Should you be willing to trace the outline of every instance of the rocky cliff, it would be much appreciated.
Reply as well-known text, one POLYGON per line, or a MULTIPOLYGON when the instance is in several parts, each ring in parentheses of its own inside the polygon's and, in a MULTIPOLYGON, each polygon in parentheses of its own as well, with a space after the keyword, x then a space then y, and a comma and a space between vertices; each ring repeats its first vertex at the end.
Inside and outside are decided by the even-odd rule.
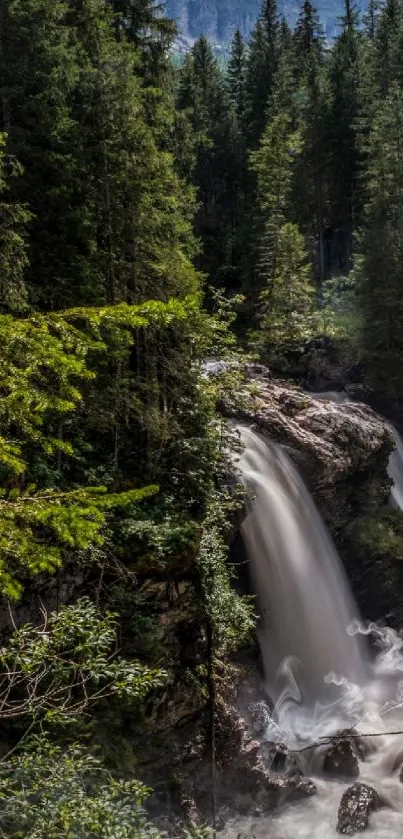
MULTIPOLYGON (((224 45, 230 41, 236 28, 239 28, 244 36, 248 36, 257 18, 261 4, 261 0, 168 0, 166 6, 167 14, 177 21, 180 34, 191 42, 201 34, 205 34, 213 43, 224 45)), ((330 38, 336 34, 339 20, 343 13, 344 3, 340 0, 318 0, 316 6, 323 24, 326 36, 330 38)), ((290 23, 294 25, 298 17, 301 5, 297 0, 284 0, 278 4, 280 13, 284 14, 290 23)), ((364 12, 367 5, 366 0, 362 0, 355 5, 364 12)))
POLYGON ((387 473, 388 459, 393 447, 393 439, 384 421, 370 408, 363 404, 340 404, 320 400, 287 382, 274 378, 266 369, 251 366, 248 373, 256 391, 256 405, 254 411, 246 411, 241 417, 273 441, 285 446, 288 453, 297 465, 315 500, 320 511, 333 535, 337 535, 350 522, 387 504, 391 483, 387 473))
MULTIPOLYGON (((247 377, 253 382, 254 408, 237 412, 236 419, 253 425, 257 431, 284 446, 299 468, 330 528, 341 544, 345 532, 356 519, 385 507, 390 489, 387 467, 392 440, 386 424, 366 405, 340 405, 317 400, 298 388, 274 378, 265 368, 251 365, 247 369, 247 377)), ((143 768, 145 780, 159 790, 150 803, 170 831, 179 813, 187 812, 189 820, 210 820, 212 807, 211 720, 203 677, 206 673, 206 643, 203 637, 203 615, 198 611, 196 590, 185 586, 176 593, 176 602, 166 602, 164 590, 160 585, 161 614, 160 618, 161 644, 169 651, 170 679, 159 706, 154 711, 154 735, 148 734, 146 743, 139 743, 138 753, 148 754, 143 768)), ((270 714, 256 663, 254 648, 225 663, 215 677, 219 686, 215 716, 216 758, 215 781, 215 804, 219 827, 235 811, 243 813, 263 813, 280 804, 314 794, 316 789, 309 779, 303 778, 287 755, 259 741, 259 713, 270 714)), ((210 374, 219 373, 223 365, 210 365, 210 374)), ((234 415, 234 410, 223 407, 224 412, 234 415)))

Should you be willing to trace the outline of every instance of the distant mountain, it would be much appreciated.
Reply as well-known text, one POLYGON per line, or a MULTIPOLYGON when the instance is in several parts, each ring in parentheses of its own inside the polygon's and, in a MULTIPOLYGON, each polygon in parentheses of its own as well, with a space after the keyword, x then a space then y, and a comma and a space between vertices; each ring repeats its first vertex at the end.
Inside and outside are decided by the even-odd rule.
MULTIPOLYGON (((225 45, 230 41, 236 28, 240 28, 243 34, 247 37, 257 18, 261 4, 261 0, 167 0, 166 9, 169 16, 177 21, 181 40, 191 42, 201 34, 205 34, 214 44, 225 45)), ((343 13, 344 5, 343 0, 318 0, 316 6, 322 22, 326 36, 331 39, 337 31, 338 21, 343 13)), ((292 25, 296 22, 301 6, 296 0, 282 0, 279 4, 280 11, 292 25)), ((365 11, 367 7, 367 0, 359 0, 356 4, 358 9, 365 11)))

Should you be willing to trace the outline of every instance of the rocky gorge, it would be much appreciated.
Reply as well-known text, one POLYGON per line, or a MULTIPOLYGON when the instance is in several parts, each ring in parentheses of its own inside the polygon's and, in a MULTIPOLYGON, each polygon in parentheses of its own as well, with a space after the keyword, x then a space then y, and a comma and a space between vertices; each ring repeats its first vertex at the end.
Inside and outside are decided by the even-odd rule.
MULTIPOLYGON (((225 831, 235 812, 245 819, 257 819, 286 805, 315 796, 318 782, 310 776, 309 762, 301 762, 282 740, 272 721, 273 708, 264 686, 258 647, 255 643, 229 660, 216 663, 213 705, 203 686, 207 651, 206 632, 197 604, 197 596, 190 574, 188 579, 182 579, 169 598, 165 584, 159 583, 153 593, 160 605, 159 629, 162 648, 169 650, 169 658, 177 663, 170 671, 169 682, 151 715, 152 723, 147 739, 148 758, 143 764, 141 776, 155 788, 149 811, 172 836, 184 812, 190 824, 215 823, 216 830, 225 831)), ((400 555, 389 556, 390 574, 385 575, 381 557, 377 558, 378 571, 357 557, 360 527, 390 513, 388 506, 391 483, 387 470, 393 440, 387 423, 365 404, 344 405, 318 399, 286 381, 277 379, 264 367, 248 364, 244 374, 253 391, 253 409, 221 408, 228 415, 284 448, 298 468, 340 550, 363 613, 369 618, 380 619, 383 602, 387 599, 397 627, 400 619, 400 595, 403 585, 400 555)), ((322 773, 337 779, 358 781, 340 803, 339 832, 349 835, 364 828, 378 803, 378 795, 359 780, 367 746, 348 730, 329 742, 322 755, 322 773)), ((234 583, 248 589, 247 560, 239 530, 230 538, 229 559, 239 580, 234 583)), ((144 753, 143 739, 137 751, 144 753)), ((400 514, 389 526, 392 531, 400 514)))

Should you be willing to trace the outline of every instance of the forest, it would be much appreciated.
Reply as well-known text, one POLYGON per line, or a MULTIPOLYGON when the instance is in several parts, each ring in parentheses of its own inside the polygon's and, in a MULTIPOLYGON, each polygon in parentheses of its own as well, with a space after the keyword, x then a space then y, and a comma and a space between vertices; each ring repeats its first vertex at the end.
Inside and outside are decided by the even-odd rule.
MULTIPOLYGON (((364 16, 347 0, 334 40, 326 40, 318 14, 309 0, 303 1, 295 28, 291 29, 274 0, 264 0, 248 41, 236 30, 227 62, 218 61, 207 38, 201 35, 182 59, 173 52, 177 26, 153 0, 0 0, 0 732, 0 837, 142 839, 205 839, 211 799, 215 834, 214 776, 230 717, 224 705, 242 651, 256 649, 256 602, 236 568, 232 546, 243 504, 243 490, 231 479, 240 441, 229 418, 255 415, 258 392, 247 371, 268 369, 276 380, 311 391, 340 390, 353 381, 367 402, 398 424, 403 415, 403 2, 371 0, 364 16), (206 752, 212 771, 212 792, 199 820, 189 808, 180 771, 185 720, 192 728, 192 755, 206 752), (162 797, 151 791, 172 756, 169 799, 174 821, 158 820, 162 797)), ((357 564, 366 538, 380 557, 403 554, 403 516, 386 507, 365 526, 367 508, 354 506, 352 483, 344 524, 357 564)), ((376 456, 380 475, 393 446, 388 432, 364 412, 366 462, 356 439, 352 467, 368 488, 376 456)), ((284 413, 303 408, 303 396, 284 402, 284 413)), ((400 599, 403 581, 393 569, 390 587, 400 599)), ((383 498, 390 486, 381 476, 383 498)))

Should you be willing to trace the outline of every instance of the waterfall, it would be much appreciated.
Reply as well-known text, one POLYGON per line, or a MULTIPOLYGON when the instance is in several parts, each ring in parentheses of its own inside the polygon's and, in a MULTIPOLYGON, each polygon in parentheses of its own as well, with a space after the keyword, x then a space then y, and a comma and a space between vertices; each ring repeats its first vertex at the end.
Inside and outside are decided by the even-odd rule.
POLYGON ((363 685, 368 681, 368 669, 364 643, 360 636, 348 631, 358 620, 358 615, 341 562, 323 522, 307 489, 297 471, 281 447, 265 442, 248 428, 240 428, 243 451, 239 463, 239 468, 250 497, 249 513, 242 527, 242 534, 250 562, 254 588, 257 594, 261 618, 260 641, 268 689, 277 706, 299 703, 300 707, 311 708, 333 703, 345 682, 363 685))
POLYGON ((397 431, 393 426, 389 426, 394 438, 396 448, 391 454, 389 459, 388 472, 393 481, 393 486, 391 492, 391 503, 399 509, 403 509, 403 440, 397 431))
MULTIPOLYGON (((299 755, 301 743, 309 745, 309 756, 301 758, 301 768, 314 773, 318 792, 314 797, 273 814, 269 828, 266 819, 258 817, 235 817, 222 835, 222 839, 236 839, 241 831, 260 839, 278 835, 285 839, 336 839, 337 809, 343 793, 351 783, 349 778, 331 779, 322 776, 323 746, 317 745, 320 738, 353 726, 362 734, 369 736, 370 749, 360 763, 360 780, 374 787, 380 793, 384 806, 371 816, 371 834, 379 839, 400 839, 403 814, 403 784, 400 778, 403 761, 403 649, 403 639, 391 629, 361 623, 340 560, 312 499, 300 476, 281 446, 263 440, 250 429, 241 427, 240 433, 243 450, 238 460, 238 467, 247 491, 249 511, 241 529, 249 560, 261 617, 260 636, 267 688, 274 702, 274 725, 265 732, 268 740, 279 738, 299 755), (370 634, 378 649, 369 656, 365 642, 370 634)), ((397 465, 397 474, 402 468, 403 458, 397 465)))
POLYGON ((360 733, 369 737, 369 752, 360 762, 360 780, 378 790, 385 806, 371 816, 371 832, 378 839, 400 839, 403 813, 403 784, 399 778, 403 763, 403 688, 403 639, 393 630, 361 622, 340 560, 307 488, 282 447, 263 440, 248 427, 239 429, 243 449, 237 464, 248 495, 248 514, 242 525, 242 533, 250 563, 252 579, 260 614, 260 638, 267 690, 274 702, 273 723, 266 731, 268 741, 279 739, 298 755, 303 770, 314 774, 318 792, 315 797, 273 814, 269 834, 267 821, 258 817, 236 817, 222 835, 222 839, 237 839, 240 830, 259 839, 275 836, 289 839, 336 839, 337 809, 343 793, 351 783, 351 779, 322 777, 323 759, 326 749, 320 742, 322 738, 355 726, 360 733), (366 644, 367 636, 371 636, 379 652, 369 654, 366 644))

